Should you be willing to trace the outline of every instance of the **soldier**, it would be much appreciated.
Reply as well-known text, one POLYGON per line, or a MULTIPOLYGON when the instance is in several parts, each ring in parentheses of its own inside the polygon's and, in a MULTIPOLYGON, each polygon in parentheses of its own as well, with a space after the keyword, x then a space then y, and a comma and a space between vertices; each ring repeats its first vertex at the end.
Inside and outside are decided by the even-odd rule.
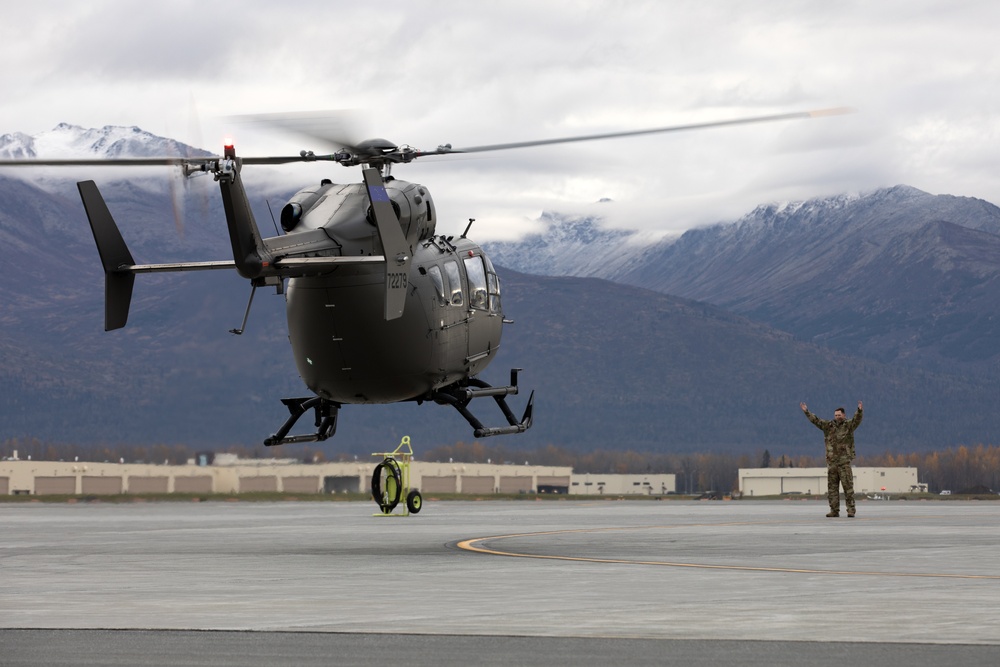
POLYGON ((809 411, 805 403, 800 403, 800 407, 808 419, 825 434, 826 461, 828 468, 828 499, 831 511, 825 516, 830 517, 839 517, 839 486, 843 486, 846 499, 847 515, 851 519, 856 513, 851 462, 855 457, 854 431, 861 423, 863 416, 863 404, 859 400, 856 414, 848 421, 844 408, 840 407, 835 412, 833 420, 829 421, 821 419, 809 411))

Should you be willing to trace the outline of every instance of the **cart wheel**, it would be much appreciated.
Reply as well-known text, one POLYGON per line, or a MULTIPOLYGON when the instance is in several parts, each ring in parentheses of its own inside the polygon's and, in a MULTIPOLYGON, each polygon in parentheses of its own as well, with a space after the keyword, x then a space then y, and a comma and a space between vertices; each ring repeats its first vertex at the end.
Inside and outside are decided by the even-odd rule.
POLYGON ((402 490, 401 470, 397 462, 393 459, 388 457, 375 467, 372 478, 372 497, 379 506, 382 512, 386 514, 391 513, 399 503, 402 490))
POLYGON ((409 512, 413 514, 419 513, 422 507, 422 497, 419 491, 413 490, 407 495, 406 502, 409 512))

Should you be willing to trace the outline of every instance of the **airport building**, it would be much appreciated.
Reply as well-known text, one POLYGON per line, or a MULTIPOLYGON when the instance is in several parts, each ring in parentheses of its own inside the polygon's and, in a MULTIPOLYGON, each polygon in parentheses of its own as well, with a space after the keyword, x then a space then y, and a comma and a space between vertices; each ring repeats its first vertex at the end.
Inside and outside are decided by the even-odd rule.
MULTIPOLYGON (((220 455, 211 460, 207 457, 182 465, 6 460, 0 462, 0 495, 95 495, 184 493, 203 494, 233 494, 253 492, 314 493, 367 493, 371 487, 371 478, 378 460, 343 463, 303 463, 293 460, 243 460, 227 455, 220 455)), ((434 493, 493 494, 545 493, 591 495, 657 495, 675 492, 675 475, 575 475, 570 467, 499 464, 449 463, 414 461, 409 465, 410 486, 425 495, 434 493)))
MULTIPOLYGON (((764 468, 740 469, 738 474, 739 482, 739 491, 742 497, 769 496, 788 494, 823 495, 827 494, 827 468, 764 468)), ((896 494, 926 492, 928 486, 917 482, 917 468, 911 467, 853 467, 855 493, 867 494, 883 493, 896 494)))

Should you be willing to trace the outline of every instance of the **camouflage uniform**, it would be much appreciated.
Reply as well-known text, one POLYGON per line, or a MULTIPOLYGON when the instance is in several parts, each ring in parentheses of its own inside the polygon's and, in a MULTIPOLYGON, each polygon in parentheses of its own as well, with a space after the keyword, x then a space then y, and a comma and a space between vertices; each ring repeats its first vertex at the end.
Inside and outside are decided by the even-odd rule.
POLYGON ((821 419, 807 410, 806 417, 825 434, 826 461, 828 468, 828 499, 832 514, 839 514, 839 486, 843 485, 848 513, 852 517, 855 513, 855 502, 851 462, 855 457, 854 430, 862 423, 863 411, 860 406, 853 417, 842 421, 821 419))

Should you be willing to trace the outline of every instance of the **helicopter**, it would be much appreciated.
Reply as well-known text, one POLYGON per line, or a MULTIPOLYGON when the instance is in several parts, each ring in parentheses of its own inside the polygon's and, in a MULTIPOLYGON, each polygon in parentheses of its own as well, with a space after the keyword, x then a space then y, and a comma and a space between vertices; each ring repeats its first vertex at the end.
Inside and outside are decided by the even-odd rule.
POLYGON ((503 316, 501 285, 495 267, 481 247, 467 237, 474 219, 459 237, 437 234, 437 212, 428 187, 394 178, 392 168, 423 157, 455 155, 842 114, 851 110, 841 108, 786 113, 630 131, 457 148, 447 143, 426 151, 378 138, 353 143, 313 133, 316 138, 341 146, 334 153, 322 154, 304 150, 293 156, 240 157, 230 142, 217 157, 175 158, 0 160, 0 166, 178 166, 184 178, 209 173, 219 185, 233 260, 147 264, 137 264, 95 181, 77 182, 105 275, 105 331, 120 329, 127 323, 136 274, 233 269, 252 286, 241 327, 230 332, 239 335, 246 326, 257 288, 270 287, 285 300, 289 339, 296 368, 311 396, 281 398, 289 417, 263 442, 266 446, 323 441, 335 435, 340 408, 347 404, 431 403, 453 407, 470 424, 475 438, 524 433, 533 425, 533 390, 519 419, 505 400, 519 393, 518 368, 511 369, 509 385, 493 386, 476 376, 492 362, 500 346, 503 326, 512 322, 503 316), (280 210, 281 235, 263 238, 252 212, 240 173, 245 166, 328 161, 361 170, 361 183, 339 184, 325 178, 296 192, 280 210), (493 398, 506 423, 487 427, 469 408, 474 399, 493 398), (309 433, 290 434, 300 418, 312 410, 314 427, 309 433))

